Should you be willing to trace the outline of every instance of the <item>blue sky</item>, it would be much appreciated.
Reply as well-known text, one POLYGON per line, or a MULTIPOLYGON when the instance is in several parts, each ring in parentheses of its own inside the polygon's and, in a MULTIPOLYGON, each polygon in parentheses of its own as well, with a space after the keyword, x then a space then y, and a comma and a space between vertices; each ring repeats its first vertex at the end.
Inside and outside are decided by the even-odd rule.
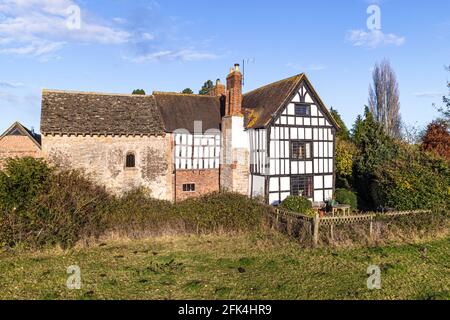
POLYGON ((357 115, 362 113, 367 100, 372 68, 377 61, 387 57, 396 71, 400 85, 401 111, 404 121, 410 125, 424 126, 438 115, 431 104, 441 103, 450 74, 444 70, 444 65, 450 65, 450 2, 446 0, 418 1, 395 0, 375 1, 356 0, 276 1, 234 1, 216 2, 210 1, 154 0, 0 0, 0 131, 4 130, 17 119, 27 126, 39 129, 41 92, 43 88, 124 93, 129 93, 136 88, 143 88, 147 91, 180 91, 187 87, 197 91, 206 80, 224 79, 230 67, 235 63, 247 59, 245 91, 305 71, 326 104, 339 110, 348 126, 352 125, 357 115), (381 30, 369 30, 366 22, 369 17, 366 9, 375 2, 381 10, 381 30), (78 29, 76 8, 80 8, 81 24, 78 29))

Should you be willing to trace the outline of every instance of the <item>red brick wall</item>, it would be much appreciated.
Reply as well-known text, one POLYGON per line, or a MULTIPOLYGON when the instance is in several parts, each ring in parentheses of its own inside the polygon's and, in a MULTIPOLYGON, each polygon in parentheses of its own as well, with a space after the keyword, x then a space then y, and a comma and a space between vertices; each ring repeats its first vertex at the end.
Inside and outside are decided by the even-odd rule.
POLYGON ((220 174, 218 169, 210 169, 206 170, 184 170, 176 172, 176 201, 181 201, 193 197, 198 197, 212 192, 219 191, 220 188, 219 183, 219 178, 220 174), (183 184, 191 184, 195 182, 196 188, 196 192, 183 192, 183 184))
POLYGON ((242 116, 242 82, 243 78, 241 73, 237 68, 229 74, 227 78, 227 91, 226 112, 226 116, 242 116))
POLYGON ((40 148, 27 136, 6 136, 0 140, 0 169, 2 165, 7 158, 26 157, 30 157, 41 158, 42 156, 40 148))

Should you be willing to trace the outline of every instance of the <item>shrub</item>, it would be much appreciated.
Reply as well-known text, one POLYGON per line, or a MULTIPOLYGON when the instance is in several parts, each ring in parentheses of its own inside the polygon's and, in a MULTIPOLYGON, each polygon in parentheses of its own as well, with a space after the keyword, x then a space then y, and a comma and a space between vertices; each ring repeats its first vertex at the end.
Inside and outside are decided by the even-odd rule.
POLYGON ((44 161, 31 158, 22 158, 18 159, 7 159, 4 170, 0 172, 0 206, 6 209, 20 211, 41 192, 45 190, 47 182, 51 174, 51 170, 44 161))
POLYGON ((123 235, 131 237, 138 237, 143 234, 150 235, 157 235, 169 231, 184 231, 184 227, 180 217, 176 212, 175 207, 171 202, 167 201, 157 200, 150 197, 148 190, 141 188, 130 191, 121 197, 117 197, 111 200, 109 207, 108 215, 105 222, 108 230, 123 235))
POLYGON ((300 196, 289 196, 282 202, 280 206, 285 209, 291 211, 300 213, 305 214, 312 214, 314 213, 312 209, 312 202, 308 199, 304 197, 300 196))
POLYGON ((185 221, 187 229, 192 231, 206 233, 217 231, 235 232, 248 231, 255 231, 261 228, 263 221, 268 208, 264 205, 243 195, 232 193, 217 192, 195 199, 189 199, 178 204, 176 209, 178 213, 185 221))
POLYGON ((176 204, 170 202, 153 199, 148 196, 148 192, 144 189, 139 189, 130 192, 122 197, 115 199, 108 217, 108 229, 128 236, 157 235, 169 232, 174 233, 191 233, 204 234, 222 231, 229 232, 253 231, 261 228, 267 207, 254 200, 238 194, 217 192, 198 198, 189 199, 176 204))
POLYGON ((104 189, 93 184, 76 171, 53 173, 46 180, 46 187, 26 204, 19 209, 10 209, 4 208, 0 218, 0 242, 6 245, 13 246, 21 244, 31 247, 41 247, 45 245, 54 245, 58 244, 64 247, 68 247, 85 237, 99 236, 104 230, 104 221, 109 196, 104 189))
POLYGON ((349 205, 354 209, 358 209, 357 194, 349 190, 343 189, 336 189, 335 195, 336 199, 337 202, 341 204, 349 205))
POLYGON ((374 172, 376 180, 373 189, 373 196, 377 203, 383 206, 392 207, 399 210, 408 210, 442 208, 449 207, 450 201, 448 194, 448 188, 450 184, 450 168, 444 160, 437 158, 419 151, 417 147, 402 145, 398 145, 398 158, 386 163, 383 168, 374 172))

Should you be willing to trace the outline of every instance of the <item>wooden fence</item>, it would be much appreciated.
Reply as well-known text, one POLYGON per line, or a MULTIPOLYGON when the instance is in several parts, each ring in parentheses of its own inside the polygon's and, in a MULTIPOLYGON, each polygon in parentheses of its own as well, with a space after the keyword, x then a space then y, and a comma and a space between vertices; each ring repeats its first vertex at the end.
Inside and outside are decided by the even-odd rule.
POLYGON ((361 223, 368 222, 369 224, 369 228, 370 238, 373 234, 373 224, 376 219, 391 218, 416 214, 427 214, 433 212, 430 210, 404 211, 404 212, 374 213, 363 214, 344 216, 337 216, 329 217, 331 216, 321 217, 318 213, 316 216, 312 216, 288 211, 276 208, 274 213, 276 217, 277 223, 280 219, 280 217, 287 217, 291 219, 295 219, 307 222, 311 225, 311 229, 312 239, 314 246, 318 246, 320 229, 321 226, 329 226, 331 231, 331 239, 334 240, 334 227, 337 225, 361 223))

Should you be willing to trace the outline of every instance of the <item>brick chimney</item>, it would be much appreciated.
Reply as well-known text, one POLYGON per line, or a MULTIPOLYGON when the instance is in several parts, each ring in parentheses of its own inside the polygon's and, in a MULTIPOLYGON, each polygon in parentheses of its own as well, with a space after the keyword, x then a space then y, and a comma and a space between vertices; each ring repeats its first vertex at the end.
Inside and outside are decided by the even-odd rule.
POLYGON ((242 83, 243 77, 239 69, 239 64, 235 64, 234 70, 232 67, 230 73, 227 77, 227 89, 226 93, 227 97, 226 102, 226 116, 242 116, 242 83))
POLYGON ((223 96, 226 94, 226 90, 225 85, 221 84, 220 79, 217 79, 216 82, 215 86, 211 89, 210 94, 210 96, 223 96))

